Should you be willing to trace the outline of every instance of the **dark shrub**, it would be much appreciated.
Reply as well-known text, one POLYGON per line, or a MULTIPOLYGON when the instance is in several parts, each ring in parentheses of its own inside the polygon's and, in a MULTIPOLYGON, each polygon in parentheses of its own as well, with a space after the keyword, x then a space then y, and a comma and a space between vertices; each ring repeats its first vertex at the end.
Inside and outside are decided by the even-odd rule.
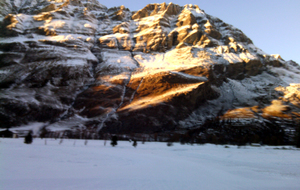
POLYGON ((27 144, 31 144, 33 139, 31 133, 33 132, 30 131, 27 135, 26 137, 25 135, 24 143, 27 144))
POLYGON ((133 145, 135 148, 137 146, 137 142, 138 141, 134 140, 133 145))
POLYGON ((111 144, 113 147, 117 145, 118 138, 116 137, 118 136, 112 136, 111 143, 111 144))

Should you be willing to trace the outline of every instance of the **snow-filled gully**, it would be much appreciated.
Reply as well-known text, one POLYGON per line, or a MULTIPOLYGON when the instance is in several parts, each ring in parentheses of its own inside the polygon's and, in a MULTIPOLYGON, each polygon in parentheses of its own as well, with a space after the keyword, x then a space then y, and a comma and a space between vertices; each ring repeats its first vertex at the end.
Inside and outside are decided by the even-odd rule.
MULTIPOLYGON (((132 93, 129 103, 131 103, 133 100, 135 95, 142 83, 144 79, 144 77, 141 78, 143 79, 141 79, 139 84, 135 91, 132 93)), ((135 59, 132 51, 130 51, 131 55, 131 57, 136 64, 138 68, 141 68, 141 66, 137 60, 135 59)), ((143 68, 142 69, 140 72, 142 72, 143 68)), ((135 71, 138 69, 133 70, 135 71)), ((133 73, 132 71, 131 75, 133 73)))
POLYGON ((126 79, 129 81, 125 83, 123 89, 121 96, 121 101, 117 108, 112 109, 109 113, 108 112, 105 118, 104 118, 100 124, 97 129, 98 134, 99 132, 103 127, 104 123, 114 114, 118 111, 119 108, 123 105, 126 92, 127 86, 129 83, 131 79, 131 74, 132 76, 133 70, 130 74, 129 79, 126 79))
POLYGON ((133 92, 129 102, 130 104, 132 102, 134 98, 136 93, 141 85, 144 79, 144 77, 143 77, 140 82, 136 90, 133 92))
MULTIPOLYGON (((124 102, 125 96, 127 91, 127 87, 129 84, 131 80, 132 75, 136 70, 135 68, 134 70, 130 72, 129 77, 125 83, 124 84, 122 93, 120 99, 121 97, 121 101, 117 108, 112 109, 106 116, 102 121, 98 127, 97 130, 98 133, 103 127, 105 122, 121 108, 124 102)), ((136 90, 132 93, 131 97, 130 102, 133 100, 134 96, 137 91, 143 80, 143 78, 142 78, 139 85, 138 86, 136 90)), ((135 59, 132 52, 131 53, 132 59, 135 61, 138 67, 140 66, 138 62, 135 59)))
POLYGON ((131 80, 131 78, 133 71, 131 72, 130 73, 129 77, 128 82, 125 83, 123 89, 123 91, 121 97, 121 101, 117 109, 116 110, 116 111, 123 105, 126 92, 127 86, 131 80))

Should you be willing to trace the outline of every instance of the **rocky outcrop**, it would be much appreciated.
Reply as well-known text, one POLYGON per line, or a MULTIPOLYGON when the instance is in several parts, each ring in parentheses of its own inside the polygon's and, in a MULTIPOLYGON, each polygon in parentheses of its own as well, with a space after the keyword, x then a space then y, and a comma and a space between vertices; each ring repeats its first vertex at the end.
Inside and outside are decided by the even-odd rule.
POLYGON ((208 138, 213 134, 229 135, 232 126, 253 125, 259 135, 259 128, 270 128, 274 120, 284 126, 291 126, 300 115, 299 100, 300 66, 292 61, 285 61, 278 55, 268 55, 254 45, 250 39, 241 31, 217 18, 210 16, 195 5, 180 6, 172 3, 150 4, 135 13, 123 6, 108 9, 96 0, 73 1, 69 0, 57 1, 40 0, 34 1, 5 1, 0 4, 0 127, 13 127, 28 125, 33 122, 44 122, 44 127, 48 130, 56 130, 89 131, 89 133, 151 133, 182 132, 192 129, 208 138), (224 126, 217 129, 211 126, 224 126))
POLYGON ((179 27, 188 25, 189 26, 194 25, 196 23, 196 19, 194 15, 187 9, 184 9, 180 15, 178 17, 178 21, 176 25, 177 26, 179 27))

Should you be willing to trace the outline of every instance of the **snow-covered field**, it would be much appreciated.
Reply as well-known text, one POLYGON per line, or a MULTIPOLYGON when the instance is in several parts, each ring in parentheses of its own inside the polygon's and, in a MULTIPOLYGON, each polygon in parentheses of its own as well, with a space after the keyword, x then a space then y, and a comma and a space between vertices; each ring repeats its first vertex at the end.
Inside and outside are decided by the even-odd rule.
POLYGON ((225 147, 220 145, 185 145, 175 144, 171 147, 167 147, 165 143, 147 142, 143 144, 139 143, 135 149, 130 142, 119 141, 117 147, 111 147, 109 141, 104 147, 104 141, 94 140, 89 140, 86 146, 83 140, 65 140, 59 145, 60 140, 48 139, 45 145, 45 140, 35 139, 31 145, 24 144, 22 139, 6 139, 0 138, 0 190, 37 189, 50 190, 54 189, 71 190, 81 189, 88 190, 95 189, 108 190, 112 189, 135 190, 153 189, 157 190, 194 189, 200 190, 214 189, 218 190, 265 189, 300 189, 300 151, 294 148, 286 150, 268 146, 264 147, 248 147, 238 148, 234 146, 225 147))

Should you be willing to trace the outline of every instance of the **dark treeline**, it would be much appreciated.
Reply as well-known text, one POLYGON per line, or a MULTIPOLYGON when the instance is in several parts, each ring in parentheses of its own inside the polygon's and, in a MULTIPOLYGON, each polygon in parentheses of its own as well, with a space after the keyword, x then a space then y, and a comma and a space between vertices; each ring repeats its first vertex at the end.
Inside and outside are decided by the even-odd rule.
POLYGON ((174 135, 173 139, 182 143, 197 143, 204 144, 202 143, 225 144, 244 145, 252 143, 256 143, 268 145, 284 145, 293 144, 293 140, 291 140, 284 130, 279 124, 268 122, 263 125, 259 123, 245 124, 241 125, 237 123, 234 123, 229 120, 225 120, 211 119, 213 120, 208 120, 200 127, 193 129, 188 130, 185 134, 179 136, 179 140, 178 135, 174 135))
POLYGON ((135 133, 121 134, 113 133, 115 134, 107 133, 95 133, 92 129, 86 130, 80 130, 74 131, 70 130, 61 132, 54 132, 48 131, 44 127, 40 134, 40 138, 58 138, 81 139, 98 139, 111 140, 113 136, 117 136, 119 140, 123 140, 149 142, 155 141, 160 142, 169 142, 167 143, 179 142, 182 144, 202 144, 206 143, 219 144, 223 144, 244 145, 254 143, 265 145, 295 145, 300 148, 300 127, 299 122, 291 121, 287 122, 283 125, 275 120, 268 119, 263 122, 258 121, 249 123, 247 124, 229 119, 225 120, 220 120, 218 116, 217 118, 205 120, 207 121, 200 126, 196 126, 189 129, 179 129, 172 131, 168 131, 153 133, 135 133))

